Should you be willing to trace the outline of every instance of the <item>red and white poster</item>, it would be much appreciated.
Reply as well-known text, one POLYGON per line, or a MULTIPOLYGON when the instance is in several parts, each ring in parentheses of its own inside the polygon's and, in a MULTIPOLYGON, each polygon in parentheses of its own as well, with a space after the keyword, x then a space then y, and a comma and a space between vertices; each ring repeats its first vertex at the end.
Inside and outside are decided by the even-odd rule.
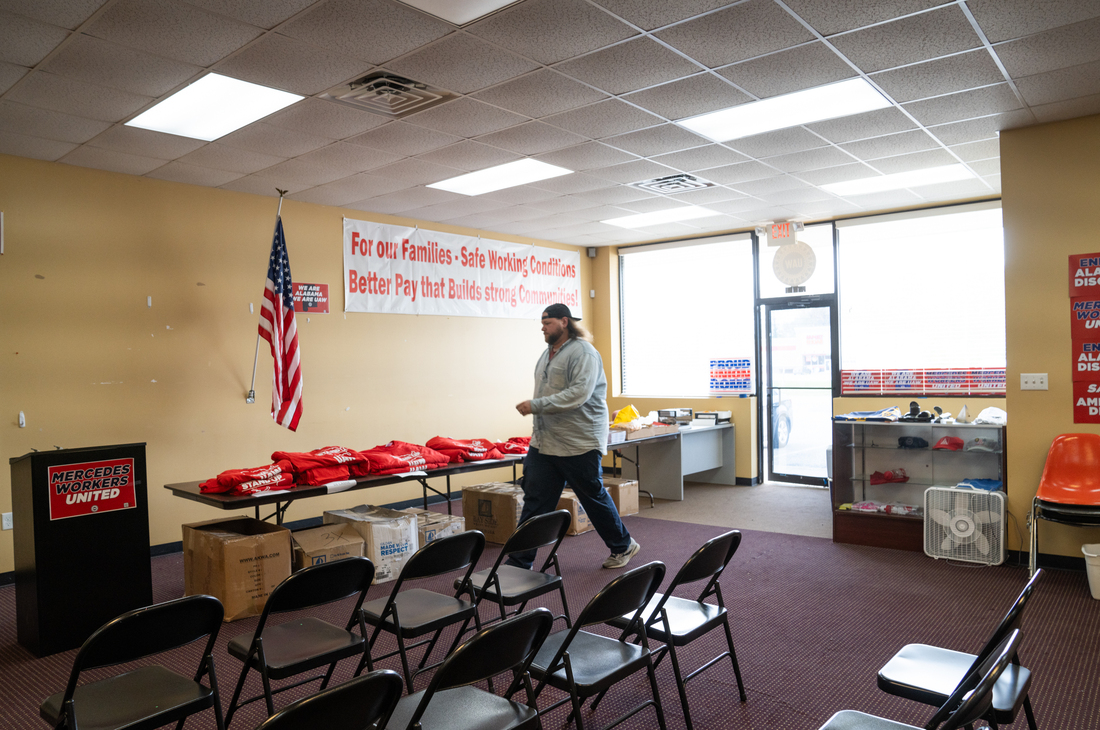
POLYGON ((294 282, 292 293, 295 311, 306 313, 329 313, 329 305, 328 284, 318 284, 294 282))
POLYGON ((547 305, 558 302, 568 305, 575 316, 582 316, 579 272, 580 252, 568 251, 425 230, 344 219, 344 271, 345 311, 479 317, 537 319, 547 305))
POLYGON ((1073 423, 1100 423, 1100 253, 1070 255, 1068 261, 1073 373, 1073 423))
POLYGON ((49 500, 50 520, 56 520, 78 517, 136 507, 136 495, 134 477, 134 461, 131 457, 111 460, 48 467, 49 500))

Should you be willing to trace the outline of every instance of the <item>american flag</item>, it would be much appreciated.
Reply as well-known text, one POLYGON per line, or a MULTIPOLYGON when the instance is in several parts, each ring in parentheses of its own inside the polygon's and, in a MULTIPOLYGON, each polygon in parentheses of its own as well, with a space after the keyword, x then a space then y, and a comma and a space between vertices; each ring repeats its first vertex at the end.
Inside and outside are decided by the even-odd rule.
POLYGON ((295 432, 303 411, 301 399, 302 383, 298 342, 292 292, 292 280, 281 216, 277 220, 267 276, 259 326, 259 335, 269 342, 274 362, 273 374, 272 417, 279 424, 295 432))

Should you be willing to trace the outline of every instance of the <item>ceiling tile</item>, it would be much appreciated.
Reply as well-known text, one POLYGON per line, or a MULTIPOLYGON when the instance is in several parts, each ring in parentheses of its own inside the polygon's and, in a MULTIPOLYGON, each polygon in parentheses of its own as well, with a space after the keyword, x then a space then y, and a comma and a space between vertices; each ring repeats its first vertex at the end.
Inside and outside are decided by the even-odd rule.
POLYGON ((416 187, 373 198, 366 202, 367 209, 382 213, 397 213, 449 201, 462 197, 453 193, 424 187, 416 187))
POLYGON ((290 199, 308 203, 338 207, 344 206, 348 203, 354 202, 361 199, 360 197, 352 198, 348 198, 347 194, 340 191, 328 189, 328 186, 317 186, 315 187, 306 189, 300 192, 288 194, 287 197, 290 199))
POLYGON ((744 197, 727 201, 720 201, 708 204, 704 207, 729 215, 736 215, 740 217, 750 215, 751 211, 758 209, 765 204, 760 200, 755 198, 744 197))
POLYGON ((1100 92, 1100 62, 1093 62, 1073 67, 1027 77, 1017 80, 1017 87, 1029 105, 1037 106, 1093 94, 1100 92))
POLYGON ((749 0, 655 33, 659 39, 711 68, 743 60, 813 40, 814 36, 772 0, 749 0))
POLYGON ((366 73, 370 69, 358 59, 281 35, 273 32, 229 58, 216 69, 218 73, 254 83, 307 96, 321 92, 366 73))
POLYGON ((395 162, 404 156, 344 142, 339 142, 300 155, 296 159, 302 163, 330 170, 338 174, 337 177, 343 177, 360 172, 365 172, 395 162))
POLYGON ((648 160, 638 160, 614 166, 589 170, 587 174, 625 184, 639 182, 675 174, 676 171, 648 160))
POLYGON ((498 210, 496 214, 498 221, 507 223, 532 220, 545 217, 547 214, 547 210, 541 207, 537 207, 532 205, 514 205, 503 210, 498 210))
POLYGON ((709 180, 721 184, 735 186, 742 182, 772 177, 781 174, 778 170, 756 161, 745 162, 711 169, 706 171, 705 177, 709 180))
POLYGON ((211 187, 223 185, 242 176, 241 174, 192 165, 176 161, 172 161, 148 173, 147 177, 182 183, 211 187))
POLYGON ((300 131, 285 129, 257 122, 220 138, 218 142, 224 145, 245 149, 264 154, 285 158, 297 156, 331 143, 333 140, 300 131))
POLYGON ((1013 112, 983 117, 931 127, 927 130, 944 144, 949 145, 996 137, 1001 130, 1024 126, 1032 123, 1033 117, 1028 111, 1021 110, 1013 112))
POLYGON ((562 62, 555 67, 560 72, 612 94, 620 94, 669 81, 693 74, 701 70, 697 65, 649 38, 638 38, 571 60, 562 62))
POLYGON ((468 27, 469 32, 484 39, 545 64, 552 64, 617 42, 637 34, 635 30, 596 8, 581 0, 527 0, 468 27))
POLYGON ((995 194, 981 179, 967 180, 912 188, 913 192, 930 201, 941 201, 990 196, 995 194))
POLYGON ((524 155, 533 155, 575 145, 584 141, 583 137, 540 122, 529 122, 477 138, 480 142, 524 155))
POLYGON ((637 158, 633 155, 597 142, 588 142, 582 144, 542 154, 536 157, 541 161, 578 171, 620 164, 637 158))
POLYGON ((595 102, 604 99, 607 95, 549 69, 543 69, 474 94, 475 99, 533 118, 538 118, 595 102))
POLYGON ((77 145, 73 143, 41 138, 10 132, 6 132, 0 136, 0 154, 4 154, 41 160, 54 161, 75 149, 77 145))
POLYGON ((623 96, 623 100, 639 106, 671 120, 677 120, 738 105, 753 99, 710 73, 702 73, 693 76, 623 96))
POLYGON ((500 49, 478 38, 464 34, 452 34, 417 51, 387 64, 387 68, 405 77, 463 94, 467 94, 513 78, 537 68, 537 64, 519 56, 500 49))
POLYGON ((473 137, 499 130, 527 121, 525 117, 491 106, 468 97, 464 97, 413 115, 407 118, 408 123, 459 137, 473 137))
POLYGON ((545 213, 568 213, 573 216, 587 220, 595 220, 592 213, 588 212, 582 215, 581 210, 595 210, 599 208, 606 208, 606 206, 599 206, 591 207, 588 201, 580 197, 566 195, 534 203, 527 207, 541 210, 545 213))
POLYGON ((708 140, 674 124, 667 124, 604 139, 605 144, 645 157, 708 145, 708 140))
POLYGON ((929 126, 1005 112, 1021 108, 1022 104, 1007 83, 927 99, 904 105, 905 110, 914 116, 921 124, 929 126))
POLYGON ((42 64, 41 69, 57 75, 90 83, 100 83, 116 89, 150 97, 160 97, 203 71, 201 67, 134 50, 86 35, 77 35, 55 55, 42 64))
POLYGON ((1100 113, 1100 93, 1065 101, 1032 107, 1033 112, 1039 122, 1050 122, 1091 115, 1100 113))
POLYGON ((812 220, 820 218, 832 218, 857 212, 861 209, 856 205, 834 198, 824 201, 789 204, 797 213, 798 218, 806 220, 812 220))
POLYGON ((806 171, 798 173, 797 177, 813 185, 818 186, 838 182, 842 182, 874 176, 878 174, 874 169, 862 163, 853 163, 832 167, 806 171))
POLYGON ((461 138, 402 122, 393 122, 346 140, 348 142, 408 156, 412 156, 452 144, 461 138))
POLYGON ((187 0, 191 4, 212 12, 228 16, 245 23, 266 29, 273 28, 316 2, 316 0, 187 0))
POLYGON ((994 51, 1001 60, 1009 74, 1014 78, 1033 75, 1093 61, 1100 60, 1100 17, 994 46, 994 51))
POLYGON ((291 193, 290 197, 309 202, 309 197, 324 198, 331 205, 344 205, 394 192, 408 187, 407 183, 366 173, 361 173, 309 189, 300 193, 291 193))
POLYGON ((869 160, 932 149, 938 146, 937 141, 921 130, 915 130, 907 132, 878 137, 842 144, 840 147, 861 160, 869 160))
MULTIPOLYGON (((587 220, 596 222, 627 215, 631 212, 624 207, 605 205, 599 205, 591 208, 586 207, 577 209, 574 214, 578 217, 587 220)), ((576 200, 578 206, 587 204, 588 200, 576 200)))
POLYGON ((967 163, 974 172, 983 177, 991 175, 1000 174, 1000 157, 983 160, 979 160, 967 163))
POLYGON ((1002 82, 1004 78, 986 50, 981 49, 949 57, 878 73, 872 76, 872 80, 897 102, 901 103, 1002 82))
POLYGON ((685 172, 705 171, 707 169, 742 162, 748 160, 746 156, 717 144, 709 144, 704 146, 654 157, 654 161, 685 172))
POLYGON ((749 93, 761 98, 765 98, 823 85, 853 77, 856 71, 825 44, 821 42, 813 42, 722 68, 717 72, 749 93))
POLYGON ((423 216, 429 220, 440 221, 476 213, 482 213, 506 207, 506 204, 481 197, 475 197, 459 196, 462 198, 415 209, 417 216, 423 216))
POLYGON ((282 187, 278 181, 258 175, 247 175, 220 186, 220 189, 222 189, 270 197, 278 197, 277 189, 282 187))
POLYGON ((731 0, 678 0, 672 3, 665 0, 596 0, 596 2, 617 16, 646 30, 653 30, 729 4, 731 0))
POLYGON ((749 156, 758 158, 827 146, 827 142, 816 135, 801 127, 788 128, 728 141, 726 145, 749 156))
POLYGON ((33 71, 15 88, 6 95, 6 99, 59 112, 111 122, 120 121, 152 102, 152 98, 70 79, 39 71, 33 71))
POLYGON ((732 189, 721 186, 716 186, 707 188, 678 193, 670 196, 681 202, 696 205, 706 206, 712 203, 732 200, 744 197, 742 194, 732 189))
POLYGON ((485 194, 484 197, 504 202, 513 205, 519 205, 537 202, 559 197, 560 194, 528 186, 518 186, 485 194))
POLYGON ((265 124, 309 133, 333 139, 344 139, 357 135, 385 124, 389 120, 382 116, 321 99, 306 98, 264 119, 265 124))
POLYGON ((853 162, 852 156, 835 147, 824 147, 790 154, 779 155, 766 158, 766 163, 785 172, 792 173, 847 164, 853 162))
POLYGON ((738 191, 752 196, 761 197, 781 191, 803 190, 802 191, 813 189, 810 186, 798 179, 789 175, 779 175, 779 176, 740 183, 733 187, 738 191))
MULTIPOLYGON (((403 181, 411 185, 425 185, 441 181, 462 174, 464 171, 414 158, 408 158, 392 164, 373 170, 372 174, 391 177, 396 180, 403 181)), ((443 201, 434 199, 420 204, 424 205, 443 201)))
POLYGON ((19 80, 29 73, 30 69, 25 67, 0 61, 0 95, 7 91, 19 80))
POLYGON ((543 121, 589 138, 597 139, 640 129, 658 124, 664 121, 660 118, 615 99, 608 100, 548 117, 543 121))
POLYGON ((105 4, 106 0, 30 0, 29 2, 21 0, 4 0, 0 6, 23 16, 37 20, 48 24, 73 30, 88 19, 95 11, 105 4))
POLYGON ((299 158, 295 158, 279 163, 261 171, 261 175, 278 181, 281 188, 296 189, 302 189, 312 187, 333 181, 347 176, 346 172, 337 171, 323 166, 310 164, 299 158))
MULTIPOLYGON (((579 189, 569 190, 559 185, 556 189, 567 193, 584 193, 584 199, 599 205, 619 205, 623 203, 649 197, 649 194, 626 186, 618 185, 596 189, 579 189)), ((605 185, 609 181, 599 181, 601 185, 605 185)))
POLYGON ((337 52, 365 60, 373 64, 380 65, 454 31, 451 26, 396 2, 384 0, 331 0, 322 3, 280 29, 282 33, 337 52))
POLYGON ((988 39, 994 43, 1048 30, 1064 25, 1100 16, 1100 5, 1090 0, 969 0, 967 4, 988 39))
POLYGON ((951 146, 950 150, 956 154, 961 159, 966 162, 1000 157, 999 139, 991 139, 951 146))
POLYGON ((166 160, 127 154, 127 153, 86 146, 80 146, 59 160, 62 163, 134 175, 143 175, 165 164, 166 160))
POLYGON ((981 40, 971 26, 963 11, 952 3, 938 9, 829 38, 835 47, 866 73, 905 65, 980 47, 981 40))
MULTIPOLYGON (((588 192, 616 186, 614 182, 604 179, 595 177, 585 173, 573 173, 571 174, 540 181, 530 184, 530 186, 564 195, 588 192)), ((597 203, 606 201, 596 200, 597 203)))
POLYGON ((417 157, 421 159, 467 171, 475 171, 502 164, 518 159, 520 155, 481 143, 469 140, 464 140, 453 145, 422 154, 417 157))
POLYGON ((834 143, 841 143, 914 129, 918 126, 897 108, 891 107, 883 109, 806 125, 808 129, 834 143))
POLYGON ((926 151, 877 159, 870 163, 870 166, 884 174, 890 174, 953 164, 957 164, 958 160, 949 152, 944 149, 934 149, 926 151))
POLYGON ((496 230, 495 227, 500 221, 496 214, 492 211, 485 213, 480 213, 447 219, 442 221, 450 225, 485 231, 496 230))
POLYGON ((64 29, 28 18, 0 11, 0 60, 22 66, 33 67, 60 44, 70 34, 64 29))
POLYGON ((260 29, 203 11, 190 5, 170 0, 120 0, 110 6, 84 30, 88 34, 137 49, 204 67, 210 66, 261 34, 260 29))
POLYGON ((204 141, 122 125, 114 125, 87 143, 91 146, 150 157, 158 159, 173 160, 196 150, 206 145, 204 141))
POLYGON ((109 127, 110 123, 19 104, 5 100, 0 100, 0 130, 59 141, 74 143, 84 143, 109 127))
POLYGON ((881 22, 943 4, 943 0, 892 0, 885 2, 878 0, 830 0, 826 3, 819 0, 786 0, 786 4, 800 17, 806 21, 816 30, 826 36, 881 22))
POLYGON ((847 201, 869 211, 887 210, 891 209, 911 207, 923 202, 922 198, 907 190, 892 191, 844 197, 847 201))
POLYGON ((801 189, 783 190, 772 193, 762 193, 758 195, 767 202, 778 205, 789 206, 793 204, 801 204, 832 200, 837 200, 834 196, 816 188, 809 187, 801 189))
POLYGON ((216 143, 207 144, 194 151, 179 158, 179 161, 194 165, 244 174, 249 174, 270 167, 280 162, 285 158, 260 153, 216 143))

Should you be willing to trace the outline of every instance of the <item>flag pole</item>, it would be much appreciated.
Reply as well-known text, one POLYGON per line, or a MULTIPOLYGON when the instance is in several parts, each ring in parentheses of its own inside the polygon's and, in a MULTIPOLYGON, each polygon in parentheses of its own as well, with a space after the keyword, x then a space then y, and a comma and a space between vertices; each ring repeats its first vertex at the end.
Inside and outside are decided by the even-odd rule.
MULTIPOLYGON (((255 404, 255 393, 254 388, 257 369, 258 357, 262 336, 257 332, 256 348, 255 353, 251 384, 246 396, 246 404, 255 404)), ((276 188, 279 195, 279 200, 276 218, 276 228, 281 214, 281 208, 284 195, 289 191, 276 188)), ((265 280, 265 288, 266 286, 266 278, 265 280)))

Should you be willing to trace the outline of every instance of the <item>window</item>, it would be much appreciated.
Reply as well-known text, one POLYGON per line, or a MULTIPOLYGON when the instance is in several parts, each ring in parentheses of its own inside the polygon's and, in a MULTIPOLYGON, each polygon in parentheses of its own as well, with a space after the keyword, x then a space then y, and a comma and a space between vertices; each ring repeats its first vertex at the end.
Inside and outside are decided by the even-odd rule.
POLYGON ((729 395, 754 392, 755 332, 752 240, 748 233, 702 241, 647 245, 620 249, 620 316, 622 339, 622 381, 624 394, 635 396, 688 396, 729 395), (715 375, 724 381, 712 386, 712 362, 715 375), (749 373, 748 378, 732 379, 727 375, 749 373))
POLYGON ((947 395, 1004 394, 1005 388, 1006 345, 1003 232, 999 202, 838 222, 839 261, 841 394, 872 393, 921 393, 947 395))

